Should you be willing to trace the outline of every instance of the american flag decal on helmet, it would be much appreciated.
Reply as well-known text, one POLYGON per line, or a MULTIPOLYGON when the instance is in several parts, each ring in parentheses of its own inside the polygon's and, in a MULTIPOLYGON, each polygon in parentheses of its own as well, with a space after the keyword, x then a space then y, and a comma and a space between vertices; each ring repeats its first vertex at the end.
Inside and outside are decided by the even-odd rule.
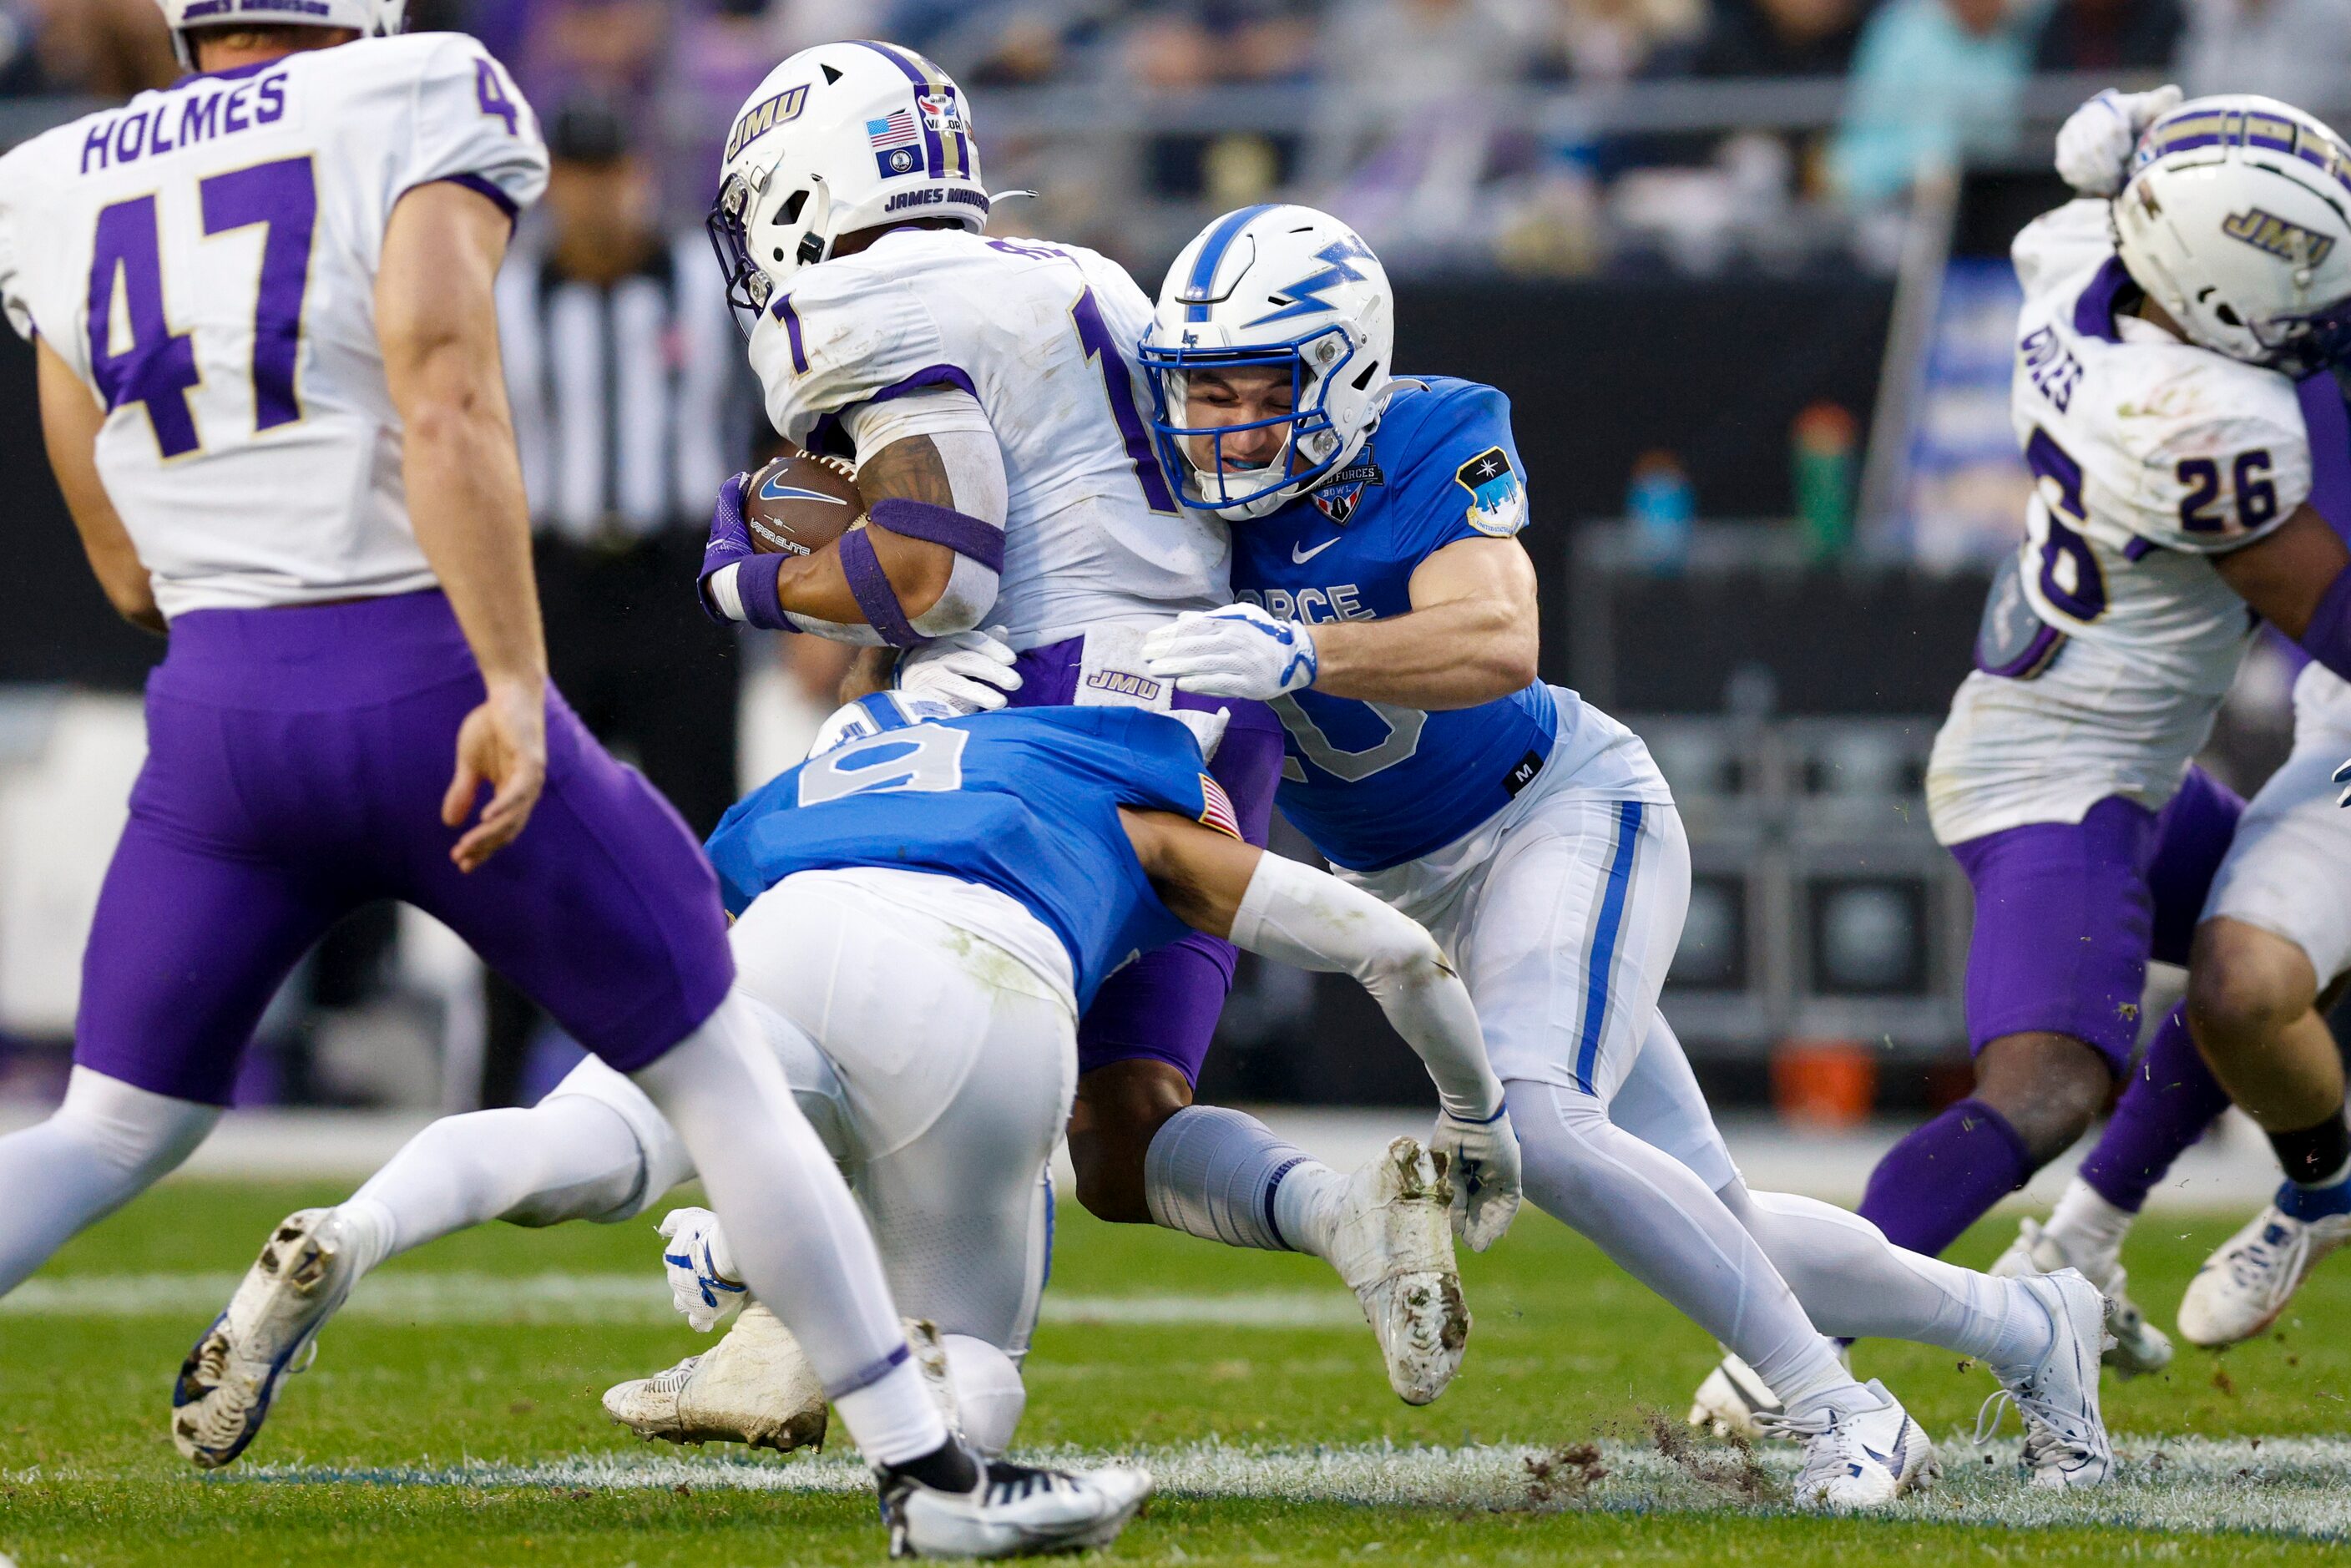
POLYGON ((1203 773, 1199 777, 1204 804, 1198 820, 1202 824, 1225 833, 1238 840, 1243 837, 1232 802, 1222 786, 1209 775, 1203 773))

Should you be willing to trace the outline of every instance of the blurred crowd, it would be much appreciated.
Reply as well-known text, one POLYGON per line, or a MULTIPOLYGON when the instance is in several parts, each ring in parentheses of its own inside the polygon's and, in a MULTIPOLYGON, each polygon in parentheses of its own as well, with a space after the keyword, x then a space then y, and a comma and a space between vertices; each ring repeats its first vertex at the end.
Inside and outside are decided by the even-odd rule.
MULTIPOLYGON (((2263 91, 2329 114, 2351 109, 2351 0, 413 0, 413 26, 473 31, 507 60, 543 113, 584 97, 631 108, 653 147, 664 204, 678 222, 699 214, 728 113, 774 62, 802 45, 846 36, 885 36, 930 54, 965 85, 997 185, 1035 188, 1039 201, 1006 208, 1001 224, 1088 240, 1149 270, 1208 212, 1275 194, 1309 200, 1345 214, 1398 267, 1487 259, 1516 270, 1557 273, 1645 263, 1654 252, 1701 270, 1731 256, 1799 257, 1823 242, 1822 217, 1896 204, 1924 170, 2019 155, 2026 85, 2036 73, 2095 73, 2215 91, 2263 91), (1621 113, 1643 101, 1667 113, 1621 113)), ((172 78, 173 64, 151 0, 0 0, 0 93, 113 97, 172 78)))

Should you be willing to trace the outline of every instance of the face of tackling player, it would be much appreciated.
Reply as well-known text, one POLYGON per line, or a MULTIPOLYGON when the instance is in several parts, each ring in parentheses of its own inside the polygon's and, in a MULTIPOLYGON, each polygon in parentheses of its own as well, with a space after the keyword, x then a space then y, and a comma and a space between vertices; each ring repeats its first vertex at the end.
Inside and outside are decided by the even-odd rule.
MULTIPOLYGON (((1186 455, 1196 470, 1214 471, 1220 455, 1223 472, 1260 470, 1273 462, 1291 437, 1289 417, 1295 412, 1294 379, 1288 371, 1271 366, 1239 366, 1221 369, 1196 369, 1186 373, 1185 418, 1196 434, 1181 436, 1186 455), (1227 432, 1220 442, 1214 433, 1227 432)), ((1286 472, 1296 473, 1304 465, 1294 444, 1290 446, 1286 472)))

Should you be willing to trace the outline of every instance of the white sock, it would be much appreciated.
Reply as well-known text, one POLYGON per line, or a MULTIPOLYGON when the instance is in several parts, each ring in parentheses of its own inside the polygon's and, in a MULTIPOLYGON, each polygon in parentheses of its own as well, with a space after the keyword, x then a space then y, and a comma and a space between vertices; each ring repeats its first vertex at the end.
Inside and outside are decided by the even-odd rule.
POLYGON ((528 1109, 497 1109, 444 1118, 423 1129, 337 1210, 350 1254, 363 1274, 383 1260, 455 1231, 500 1218, 528 1227, 610 1217, 639 1197, 646 1164, 635 1134, 617 1110, 582 1094, 557 1094, 528 1109))
POLYGON ((949 1438, 936 1399, 912 1359, 898 1363, 874 1380, 854 1389, 829 1396, 868 1464, 899 1465, 934 1452, 949 1438))
POLYGON ((914 1364, 871 1232, 830 1155, 795 1103, 789 1085, 747 1002, 732 994, 700 1028, 633 1075, 682 1139, 712 1198, 747 1285, 791 1331, 861 1450, 877 1463, 895 1463, 934 1451, 948 1440, 946 1424, 914 1364))
POLYGON ((48 1119, 0 1139, 0 1297, 38 1269, 71 1236, 110 1213, 183 1162, 204 1141, 222 1113, 218 1107, 157 1094, 77 1065, 71 1071, 64 1101, 48 1119))
POLYGON ((2058 1240, 2072 1259, 2105 1263, 2116 1259, 2137 1215, 2116 1207, 2078 1176, 2070 1180, 2043 1230, 2058 1240))
POLYGON ((1520 1140, 1526 1197, 1591 1239, 1615 1262, 1743 1359, 1791 1406, 1806 1397, 1863 1398, 1855 1381, 1752 1235, 1695 1172, 1611 1123, 1598 1099, 1552 1084, 1515 1080, 1506 1082, 1507 1104, 1520 1140))
POLYGON ((1155 1134, 1146 1154, 1146 1196, 1153 1219, 1165 1228, 1238 1247, 1328 1254, 1347 1179, 1279 1137, 1255 1117, 1228 1108, 1193 1105, 1177 1112, 1155 1134))
POLYGON ((1736 1181, 1719 1193, 1726 1206, 1761 1246, 1819 1329, 1836 1337, 1884 1337, 1914 1341, 1984 1360, 1997 1370, 2030 1368, 2047 1349, 2054 1331, 2039 1301, 2018 1281, 1997 1279, 1896 1247, 1866 1218, 1817 1200, 1788 1194, 1751 1193, 1736 1181))

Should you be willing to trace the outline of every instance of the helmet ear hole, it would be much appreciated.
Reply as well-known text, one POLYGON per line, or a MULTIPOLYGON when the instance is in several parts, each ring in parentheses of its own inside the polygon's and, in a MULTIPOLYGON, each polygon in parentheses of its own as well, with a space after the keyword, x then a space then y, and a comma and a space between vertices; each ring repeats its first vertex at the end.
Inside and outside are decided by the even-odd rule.
POLYGON ((2214 308, 2215 314, 2223 324, 2232 328, 2240 328, 2244 324, 2237 312, 2229 305, 2224 302, 2216 305, 2214 308))
MULTIPOLYGON (((795 191, 787 200, 778 215, 778 222, 788 225, 797 222, 810 193, 806 187, 795 191)), ((779 253, 778 259, 782 259, 779 253)))
POLYGON ((1380 369, 1378 361, 1374 360, 1367 362, 1362 372, 1353 379, 1351 384, 1356 392, 1365 392, 1380 369))

